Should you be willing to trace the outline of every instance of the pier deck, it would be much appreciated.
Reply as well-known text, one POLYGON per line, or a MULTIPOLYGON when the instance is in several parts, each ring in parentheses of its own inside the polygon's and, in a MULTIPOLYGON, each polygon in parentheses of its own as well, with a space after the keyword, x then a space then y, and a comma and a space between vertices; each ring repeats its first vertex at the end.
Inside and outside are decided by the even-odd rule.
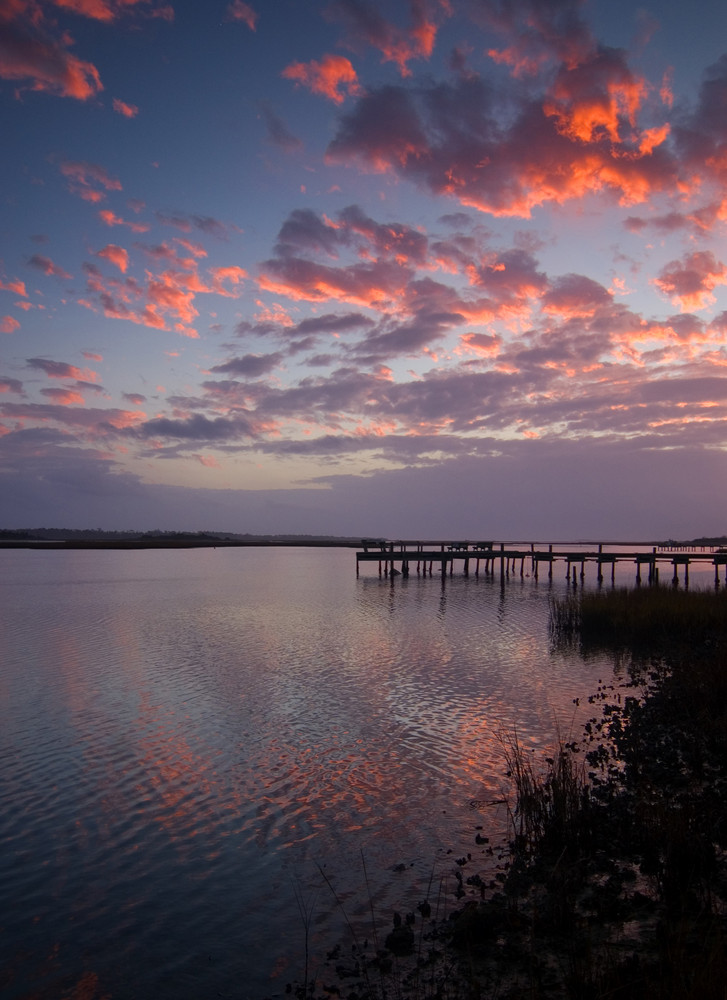
POLYGON ((583 579, 587 563, 596 566, 598 582, 603 581, 603 569, 608 566, 613 581, 617 563, 634 564, 637 583, 642 581, 642 573, 650 583, 658 581, 660 564, 671 564, 673 583, 678 581, 679 569, 683 567, 684 581, 688 584, 690 564, 713 564, 715 585, 719 585, 719 567, 726 567, 725 583, 727 583, 727 552, 709 548, 661 548, 654 545, 650 551, 622 550, 605 550, 604 545, 586 549, 552 545, 544 547, 532 543, 525 547, 517 543, 453 541, 394 541, 382 539, 364 539, 356 556, 357 576, 361 563, 378 562, 379 574, 385 576, 400 574, 406 577, 414 565, 418 574, 432 575, 434 566, 443 575, 453 575, 456 564, 461 564, 462 574, 469 575, 471 565, 476 576, 481 570, 487 574, 499 573, 502 578, 518 572, 523 576, 527 565, 529 574, 537 579, 542 569, 552 579, 554 563, 566 563, 566 578, 576 581, 578 573, 583 579))

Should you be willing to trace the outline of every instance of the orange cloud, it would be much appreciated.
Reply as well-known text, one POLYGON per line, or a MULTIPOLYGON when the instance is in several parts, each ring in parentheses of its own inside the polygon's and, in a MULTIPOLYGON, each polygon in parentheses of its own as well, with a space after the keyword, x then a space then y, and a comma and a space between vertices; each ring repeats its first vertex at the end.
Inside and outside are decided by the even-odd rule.
POLYGON ((23 281, 16 279, 17 280, 6 282, 0 281, 0 290, 6 290, 18 295, 25 297, 27 297, 27 293, 25 285, 23 281))
POLYGON ((132 232, 139 233, 147 232, 150 227, 145 224, 130 222, 125 220, 109 210, 100 210, 98 215, 102 222, 109 227, 118 226, 127 226, 132 232))
POLYGON ((7 315, 0 318, 0 333, 12 333, 20 328, 20 323, 12 316, 7 315))
POLYGON ((258 18, 257 12, 248 4, 240 0, 235 0, 227 7, 227 15, 228 19, 244 22, 250 30, 255 31, 258 18))
POLYGON ((294 81, 309 88, 312 92, 326 97, 338 104, 343 103, 345 96, 339 88, 344 88, 349 96, 355 96, 361 92, 356 72, 348 59, 342 56, 326 55, 320 63, 314 60, 307 64, 296 62, 285 68, 282 73, 283 77, 294 81))
POLYGON ((132 118, 136 116, 139 110, 138 106, 126 103, 118 99, 114 98, 112 104, 114 111, 128 118, 132 118))
POLYGON ((243 279, 247 277, 247 272, 242 268, 238 266, 228 266, 226 267, 211 268, 209 272, 213 279, 211 291, 227 297, 234 297, 237 293, 234 291, 230 291, 224 287, 223 282, 227 281, 236 288, 243 279))
POLYGON ((709 251, 699 251, 686 256, 680 261, 673 261, 668 263, 653 283, 677 305, 685 312, 695 309, 700 309, 716 301, 712 291, 716 286, 727 284, 727 267, 709 251))
MULTIPOLYGON (((395 63, 402 77, 411 76, 407 62, 415 58, 429 58, 433 50, 439 25, 430 11, 434 5, 426 0, 411 0, 412 23, 410 29, 403 29, 389 22, 376 11, 372 4, 344 3, 332 5, 329 16, 347 23, 349 44, 356 47, 363 41, 382 53, 382 61, 395 63)), ((452 15, 450 0, 439 0, 437 6, 442 19, 452 15)))
POLYGON ((128 267, 128 252, 120 246, 113 244, 109 244, 101 250, 97 252, 96 256, 100 257, 107 260, 116 266, 124 274, 128 267))
POLYGON ((81 60, 68 51, 67 40, 57 41, 40 32, 33 24, 20 19, 25 12, 22 5, 11 3, 0 8, 0 23, 3 35, 3 45, 0 51, 0 77, 11 80, 27 81, 32 90, 47 92, 84 101, 93 97, 103 89, 98 71, 92 63, 81 60))
POLYGON ((150 303, 149 307, 156 316, 158 310, 178 316, 184 323, 190 323, 199 315, 193 304, 196 291, 185 288, 178 273, 167 271, 149 282, 147 289, 147 296, 150 303))
POLYGON ((633 76, 619 55, 601 51, 597 56, 587 62, 561 71, 553 86, 550 99, 544 103, 544 112, 549 117, 554 117, 559 132, 581 142, 592 142, 605 135, 614 143, 622 142, 621 131, 623 123, 634 127, 636 114, 645 99, 648 89, 644 80, 633 76))
POLYGON ((460 337, 460 341, 467 350, 484 357, 497 357, 503 340, 497 335, 478 334, 473 332, 469 332, 460 337))

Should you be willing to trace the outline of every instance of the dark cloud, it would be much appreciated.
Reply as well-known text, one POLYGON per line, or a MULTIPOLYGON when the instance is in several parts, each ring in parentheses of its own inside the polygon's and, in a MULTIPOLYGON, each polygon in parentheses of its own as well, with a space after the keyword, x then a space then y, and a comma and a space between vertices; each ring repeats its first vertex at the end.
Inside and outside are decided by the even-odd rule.
POLYGON ((302 140, 293 134, 282 119, 267 101, 261 101, 259 107, 266 124, 268 139, 270 143, 287 152, 294 152, 302 148, 303 144, 302 140))
POLYGON ((48 276, 53 276, 65 280, 70 280, 72 276, 59 265, 55 263, 49 258, 38 254, 33 254, 27 261, 28 265, 41 271, 48 276))
POLYGON ((258 378, 277 368, 283 360, 283 355, 279 353, 265 355, 258 355, 248 354, 242 357, 233 358, 222 364, 212 367, 210 371, 251 378, 258 378))
POLYGON ((19 380, 8 377, 0 377, 0 392, 10 392, 16 394, 23 394, 23 383, 19 380))
POLYGON ((239 416, 234 419, 220 418, 210 419, 201 414, 195 414, 191 417, 181 420, 160 417, 144 422, 128 432, 135 437, 150 439, 172 439, 190 441, 221 442, 254 436, 248 421, 239 416))

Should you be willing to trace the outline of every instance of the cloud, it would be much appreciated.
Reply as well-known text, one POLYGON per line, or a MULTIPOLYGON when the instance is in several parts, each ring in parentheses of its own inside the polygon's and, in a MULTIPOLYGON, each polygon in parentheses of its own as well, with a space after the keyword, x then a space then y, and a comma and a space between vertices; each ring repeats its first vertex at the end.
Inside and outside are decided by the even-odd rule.
POLYGON ((593 316, 598 309, 611 306, 613 296, 599 283, 583 275, 569 274, 557 279, 541 299, 544 312, 556 315, 564 319, 571 318, 581 319, 593 316))
POLYGON ((118 19, 126 13, 140 11, 150 17, 158 17, 168 20, 173 18, 173 12, 168 5, 151 0, 48 0, 54 5, 59 8, 87 18, 109 23, 118 19))
POLYGON ((228 374, 250 378, 257 378, 273 370, 281 364, 283 357, 282 353, 277 352, 266 355, 258 355, 248 354, 243 357, 234 358, 224 363, 211 368, 211 372, 228 374))
POLYGON ((265 121, 267 129, 267 139, 272 144, 287 152, 293 152, 303 148, 303 141, 291 132, 287 125, 267 101, 260 101, 259 108, 265 121))
MULTIPOLYGON (((625 86, 618 90, 617 61, 608 69, 614 74, 615 95, 605 90, 602 103, 590 101, 579 107, 563 98, 560 104, 544 97, 539 101, 516 89, 507 97, 474 74, 453 83, 425 84, 419 87, 386 86, 369 90, 349 113, 342 116, 327 152, 327 162, 394 174, 407 179, 440 196, 449 196, 463 204, 494 215, 529 217, 535 207, 549 203, 561 204, 593 194, 606 193, 623 204, 643 203, 656 192, 672 190, 681 180, 678 163, 668 147, 658 142, 664 134, 640 129, 630 121, 638 103, 625 86), (619 107, 623 102, 626 126, 621 137, 619 107)), ((587 69, 597 77, 595 65, 587 69)))
POLYGON ((227 6, 227 18, 230 20, 240 21, 246 24, 250 30, 255 31, 259 15, 250 5, 240 0, 235 0, 227 6))
POLYGON ((114 98, 112 104, 113 110, 125 117, 130 118, 136 117, 139 111, 138 106, 124 102, 118 99, 114 98))
POLYGON ((173 439, 185 441, 197 441, 220 442, 254 436, 251 427, 247 420, 238 415, 234 419, 222 418, 210 419, 200 414, 196 414, 186 419, 180 420, 159 417, 145 422, 130 431, 135 437, 150 439, 173 439))
POLYGON ((23 394, 23 385, 21 381, 7 377, 0 377, 0 392, 4 393, 8 392, 16 394, 23 394))
POLYGON ((677 305, 684 311, 703 308, 716 301, 712 291, 716 286, 727 284, 727 267, 715 258, 711 251, 696 251, 666 265, 654 280, 654 284, 677 305))
POLYGON ((74 193, 91 202, 97 202, 105 197, 104 193, 98 190, 99 185, 108 191, 119 191, 123 188, 118 178, 113 177, 100 165, 82 161, 64 161, 59 164, 59 170, 69 181, 69 189, 74 193))
POLYGON ((0 317, 0 333, 5 333, 9 334, 15 332, 21 325, 17 319, 9 315, 0 317))
POLYGON ((158 221, 188 233, 194 228, 223 240, 228 240, 230 230, 238 229, 210 216, 188 215, 182 213, 168 214, 157 211, 155 215, 158 221))
POLYGON ((346 30, 346 43, 355 49, 364 44, 372 46, 382 54, 382 61, 395 63, 404 78, 412 73, 407 63, 416 58, 429 58, 433 50, 439 25, 450 13, 450 4, 444 0, 438 3, 425 0, 411 0, 411 24, 404 28, 395 25, 382 16, 376 6, 367 0, 335 0, 326 8, 326 14, 330 19, 343 24, 346 30))
POLYGON ((110 227, 119 226, 124 226, 129 228, 132 232, 139 233, 143 233, 149 230, 149 225, 128 221, 116 215, 113 211, 107 210, 99 210, 98 215, 99 219, 106 225, 110 227))
POLYGON ((128 267, 129 257, 128 252, 123 248, 114 244, 108 244, 96 253, 96 256, 107 260, 114 265, 124 274, 128 267))
POLYGON ((319 62, 314 60, 306 64, 298 62, 293 63, 283 70, 282 76, 306 87, 313 93, 326 97, 339 105, 344 102, 345 95, 354 96, 361 92, 356 73, 350 61, 343 56, 327 55, 319 62))
POLYGON ((57 277, 64 280, 69 280, 73 277, 59 265, 55 264, 50 258, 42 255, 35 254, 28 259, 27 263, 31 266, 42 271, 45 275, 57 277))
MULTIPOLYGON (((198 272, 198 259, 206 255, 204 250, 187 241, 175 240, 192 255, 180 258, 175 247, 165 243, 155 246, 140 246, 146 254, 155 260, 164 260, 173 265, 158 273, 147 271, 143 283, 131 276, 120 280, 106 276, 93 264, 87 263, 83 265, 87 276, 86 287, 91 299, 77 301, 88 308, 94 308, 94 301, 98 301, 106 317, 120 319, 162 330, 168 329, 168 320, 177 320, 173 327, 181 335, 196 339, 199 334, 190 325, 199 314, 194 302, 198 294, 214 294, 229 298, 238 296, 238 288, 247 275, 243 268, 235 265, 209 268, 207 280, 198 272)), ((111 261, 125 274, 128 255, 124 249, 111 244, 97 254, 111 261)))
POLYGON ((18 279, 6 282, 0 279, 0 290, 10 291, 14 294, 19 295, 23 297, 27 297, 27 293, 25 283, 18 279))
POLYGON ((0 9, 0 77, 9 80, 21 81, 35 91, 43 91, 63 97, 69 97, 84 101, 91 99, 103 90, 99 73, 94 65, 75 56, 69 50, 70 43, 65 35, 60 39, 53 38, 44 28, 42 14, 35 18, 38 9, 19 0, 0 9))
POLYGON ((40 390, 42 395, 49 399, 54 403, 62 406, 81 405, 84 403, 84 398, 80 393, 72 389, 66 388, 62 389, 58 388, 44 388, 40 390))
POLYGON ((68 363, 35 357, 26 360, 26 364, 31 368, 43 371, 48 377, 55 378, 68 378, 76 380, 87 381, 92 383, 96 381, 97 377, 96 373, 89 369, 81 369, 68 363))

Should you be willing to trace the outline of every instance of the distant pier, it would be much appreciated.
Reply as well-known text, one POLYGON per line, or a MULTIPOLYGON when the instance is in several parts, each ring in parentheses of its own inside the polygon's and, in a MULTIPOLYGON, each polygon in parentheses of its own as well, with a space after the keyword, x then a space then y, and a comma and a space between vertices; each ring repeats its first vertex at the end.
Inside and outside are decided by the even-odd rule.
POLYGON ((377 562, 380 577, 407 576, 413 573, 432 576, 435 571, 443 577, 454 574, 455 568, 465 576, 471 574, 499 575, 502 580, 512 575, 525 576, 526 570, 536 581, 542 573, 552 580, 555 563, 565 564, 565 577, 574 583, 585 578, 587 564, 595 568, 597 582, 602 583, 606 569, 613 583, 617 563, 629 563, 634 566, 636 582, 658 583, 661 568, 671 569, 671 582, 678 583, 680 570, 683 574, 684 583, 688 586, 690 564, 713 564, 715 586, 719 586, 721 568, 725 567, 725 584, 727 584, 727 551, 708 547, 666 547, 652 546, 649 551, 615 551, 601 543, 592 548, 574 549, 563 545, 530 543, 525 549, 519 544, 485 541, 394 541, 383 539, 362 539, 360 550, 356 552, 356 571, 358 577, 360 563, 377 562))

